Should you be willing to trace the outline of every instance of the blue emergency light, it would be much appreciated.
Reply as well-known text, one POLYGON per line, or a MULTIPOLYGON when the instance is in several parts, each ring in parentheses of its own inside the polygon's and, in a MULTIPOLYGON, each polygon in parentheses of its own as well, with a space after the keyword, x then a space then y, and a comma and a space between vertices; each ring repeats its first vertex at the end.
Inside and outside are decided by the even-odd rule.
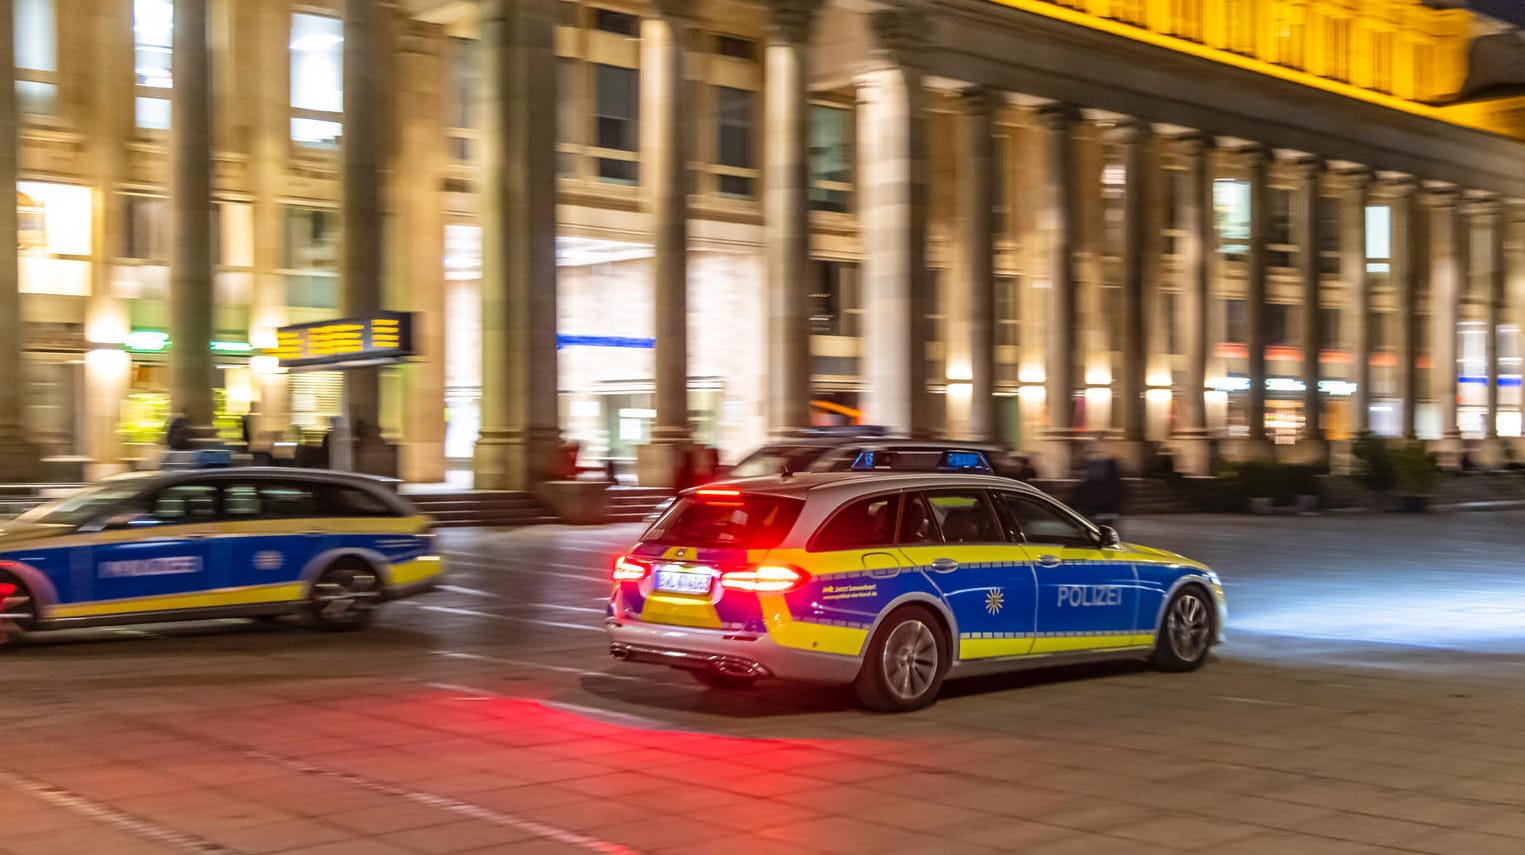
POLYGON ((939 471, 952 472, 967 472, 990 473, 994 471, 982 452, 970 450, 946 451, 938 467, 939 471))

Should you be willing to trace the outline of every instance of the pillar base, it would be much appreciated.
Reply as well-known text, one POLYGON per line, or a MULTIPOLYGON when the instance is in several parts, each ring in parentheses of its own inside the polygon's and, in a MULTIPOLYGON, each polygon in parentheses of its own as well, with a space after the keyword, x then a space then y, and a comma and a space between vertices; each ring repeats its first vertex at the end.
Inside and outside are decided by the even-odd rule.
POLYGON ((1081 461, 1086 450, 1085 442, 1089 439, 1084 433, 1071 430, 1051 430, 1043 433, 1037 444, 1037 455, 1033 463, 1043 479, 1068 479, 1076 477, 1074 470, 1077 463, 1081 461))
POLYGON ((636 450, 636 469, 637 483, 643 487, 675 487, 678 471, 684 455, 689 452, 689 444, 685 442, 655 442, 649 444, 638 446, 636 450))
POLYGON ((1476 441, 1471 451, 1471 456, 1474 463, 1481 468, 1488 469, 1503 469, 1508 461, 1509 439, 1498 437, 1488 437, 1481 440, 1476 441))
POLYGON ((549 427, 527 431, 484 430, 476 444, 473 463, 474 487, 479 490, 509 490, 526 491, 557 476, 557 456, 560 450, 560 435, 558 430, 549 427))
POLYGON ((1124 477, 1142 477, 1148 469, 1150 461, 1154 453, 1151 444, 1143 440, 1104 439, 1096 441, 1090 449, 1117 462, 1124 477))
POLYGON ((1324 465, 1328 463, 1330 458, 1330 447, 1327 441, 1320 439, 1302 439, 1289 446, 1275 446, 1278 460, 1284 463, 1300 465, 1324 465))
POLYGON ((1436 460, 1439 467, 1446 470, 1460 470, 1462 466, 1462 459, 1465 448, 1463 441, 1459 436, 1448 436, 1438 439, 1425 441, 1425 446, 1428 451, 1436 456, 1436 460))
POLYGON ((1270 440, 1261 438, 1235 437, 1229 437, 1221 440, 1219 448, 1222 457, 1225 461, 1238 462, 1273 459, 1275 455, 1275 447, 1270 440))
POLYGON ((1184 433, 1173 437, 1169 443, 1174 458, 1173 463, 1176 472, 1184 475, 1207 476, 1212 474, 1213 452, 1213 440, 1205 433, 1184 433))
POLYGON ((44 480, 45 470, 39 450, 31 444, 19 439, 0 440, 0 482, 15 482, 24 483, 44 480))

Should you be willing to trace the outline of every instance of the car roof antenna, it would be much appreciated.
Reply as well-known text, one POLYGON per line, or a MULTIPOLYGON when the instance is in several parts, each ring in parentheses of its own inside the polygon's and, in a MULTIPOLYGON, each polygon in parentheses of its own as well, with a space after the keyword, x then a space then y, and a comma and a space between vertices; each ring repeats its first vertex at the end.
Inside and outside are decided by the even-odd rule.
POLYGON ((784 461, 781 466, 780 478, 786 480, 791 479, 795 474, 791 466, 789 461, 784 461))

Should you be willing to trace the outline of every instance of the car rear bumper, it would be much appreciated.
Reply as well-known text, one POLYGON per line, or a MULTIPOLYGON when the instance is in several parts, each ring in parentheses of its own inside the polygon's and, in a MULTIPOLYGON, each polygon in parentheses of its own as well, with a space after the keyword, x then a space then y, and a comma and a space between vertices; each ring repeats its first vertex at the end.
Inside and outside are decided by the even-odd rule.
POLYGON ((849 683, 856 677, 860 664, 858 657, 823 653, 782 647, 766 635, 609 619, 605 624, 609 635, 611 656, 618 660, 661 665, 688 670, 702 670, 743 677, 773 677, 790 680, 829 683, 849 683))

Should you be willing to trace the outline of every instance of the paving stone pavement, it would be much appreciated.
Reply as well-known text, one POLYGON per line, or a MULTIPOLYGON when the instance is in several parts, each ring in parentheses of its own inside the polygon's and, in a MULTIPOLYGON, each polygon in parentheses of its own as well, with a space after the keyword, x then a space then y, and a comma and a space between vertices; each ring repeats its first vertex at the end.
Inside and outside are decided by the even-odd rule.
POLYGON ((608 561, 638 528, 451 531, 444 536, 456 568, 448 590, 392 606, 369 632, 345 635, 237 621, 39 635, 0 654, 0 855, 104 853, 722 853, 1226 853, 1525 853, 1525 580, 1515 556, 1525 513, 1411 516, 1141 518, 1125 521, 1124 536, 1209 560, 1227 579, 1231 639, 1200 672, 1173 676, 1122 663, 950 682, 934 708, 894 717, 860 711, 844 689, 774 685, 739 694, 703 690, 681 674, 609 661, 600 627, 608 561))

